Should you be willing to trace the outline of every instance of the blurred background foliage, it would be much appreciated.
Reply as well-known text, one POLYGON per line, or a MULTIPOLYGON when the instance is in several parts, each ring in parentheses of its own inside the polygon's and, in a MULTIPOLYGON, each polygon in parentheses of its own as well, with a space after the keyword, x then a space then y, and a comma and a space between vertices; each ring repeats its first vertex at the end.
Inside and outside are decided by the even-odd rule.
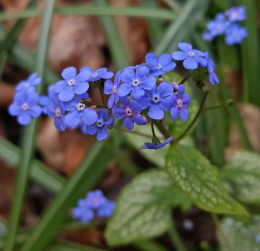
MULTIPOLYGON (((240 201, 246 203, 252 211, 259 212, 259 192, 256 188, 260 186, 258 154, 253 158, 250 151, 260 152, 260 86, 259 82, 260 74, 259 1, 255 0, 127 0, 59 0, 55 1, 25 0, 1 0, 0 25, 0 136, 0 158, 2 159, 0 169, 0 186, 2 193, 0 200, 0 247, 2 246, 11 209, 11 203, 14 193, 15 168, 19 163, 19 170, 16 183, 20 185, 20 193, 15 193, 21 199, 11 213, 17 218, 12 223, 13 235, 9 241, 10 245, 25 243, 21 250, 39 250, 46 247, 50 250, 98 250, 72 243, 79 243, 90 246, 106 247, 103 235, 105 222, 94 223, 86 228, 71 223, 68 211, 86 192, 94 187, 102 189, 109 198, 115 199, 122 188, 137 174, 152 167, 164 165, 165 150, 149 153, 136 150, 146 138, 115 130, 107 141, 95 143, 95 137, 83 135, 76 131, 68 131, 61 133, 56 130, 51 119, 43 117, 25 130, 18 126, 14 118, 7 115, 6 107, 12 102, 15 84, 32 72, 37 71, 43 78, 42 92, 46 90, 46 85, 56 83, 63 68, 73 65, 78 68, 88 65, 93 68, 108 67, 112 72, 127 66, 142 63, 147 52, 153 51, 159 54, 176 50, 178 42, 184 41, 192 43, 196 48, 208 52, 215 62, 220 84, 211 88, 205 107, 217 106, 231 99, 235 100, 235 105, 212 111, 205 111, 189 136, 182 140, 181 144, 194 146, 210 159, 212 164, 223 169, 221 176, 229 192, 240 201), (211 43, 201 40, 201 35, 208 21, 218 13, 236 5, 246 5, 248 18, 245 22, 249 35, 240 46, 227 46, 222 36, 211 43), (18 229, 19 216, 28 184, 28 191, 22 215, 21 229, 18 229), (237 162, 238 156, 243 156, 245 169, 237 162), (27 233, 39 222, 29 240, 27 233), (234 152, 240 148, 246 152, 240 150, 229 165, 234 152), (17 229, 19 233, 15 241, 15 233, 17 229), (49 26, 53 15, 49 36, 49 26)), ((210 215, 194 207, 184 212, 178 208, 174 211, 177 227, 186 245, 193 250, 217 250, 215 227, 210 215), (188 218, 194 222, 196 231, 186 231, 182 222, 188 218)), ((169 240, 164 235, 156 243, 149 241, 141 241, 130 247, 125 247, 118 250, 164 250, 160 243, 170 248, 169 240)), ((190 108, 191 118, 196 112, 201 95, 193 83, 189 83, 189 90, 194 100, 190 108)), ((185 128, 185 124, 179 121, 168 125, 171 132, 176 138, 185 128)), ((225 234, 231 233, 228 228, 235 224, 234 220, 225 222, 222 227, 225 234)), ((97 88, 92 88, 89 93, 94 101, 100 102, 97 88)), ((168 81, 177 81, 181 78, 182 72, 178 74, 167 74, 168 81)), ((239 234, 249 242, 240 231, 238 223, 237 235, 232 231, 230 238, 237 238, 239 234)), ((222 250, 239 250, 227 248, 220 234, 219 238, 222 250)), ((142 126, 137 132, 142 133, 150 133, 142 126)))

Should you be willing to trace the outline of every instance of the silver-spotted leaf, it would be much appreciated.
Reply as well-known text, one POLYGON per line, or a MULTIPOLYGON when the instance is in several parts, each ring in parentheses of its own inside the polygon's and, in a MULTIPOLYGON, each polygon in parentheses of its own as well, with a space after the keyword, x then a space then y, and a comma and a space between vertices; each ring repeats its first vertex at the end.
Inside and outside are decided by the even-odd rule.
POLYGON ((133 179, 123 190, 116 203, 115 212, 110 220, 104 235, 109 245, 119 245, 131 243, 131 242, 143 239, 151 238, 162 234, 169 229, 171 219, 170 212, 170 208, 174 205, 181 203, 189 203, 189 198, 188 200, 184 194, 181 199, 179 195, 182 194, 173 184, 168 174, 163 170, 152 170, 142 174, 133 179))
POLYGON ((219 178, 218 169, 211 165, 207 159, 197 150, 194 148, 180 145, 171 147, 168 152, 166 158, 166 169, 176 185, 199 207, 205 210, 212 212, 225 214, 248 215, 247 211, 237 202, 229 196, 227 192, 221 184, 219 178))
POLYGON ((260 251, 260 244, 257 239, 260 233, 260 223, 259 218, 253 218, 254 224, 247 224, 243 222, 238 221, 231 218, 225 218, 221 223, 217 231, 217 235, 219 240, 220 246, 220 251, 260 251))
POLYGON ((221 174, 221 179, 227 184, 230 191, 239 201, 250 204, 260 204, 260 155, 256 153, 248 151, 243 150, 239 151, 236 151, 231 162, 222 169, 221 174))

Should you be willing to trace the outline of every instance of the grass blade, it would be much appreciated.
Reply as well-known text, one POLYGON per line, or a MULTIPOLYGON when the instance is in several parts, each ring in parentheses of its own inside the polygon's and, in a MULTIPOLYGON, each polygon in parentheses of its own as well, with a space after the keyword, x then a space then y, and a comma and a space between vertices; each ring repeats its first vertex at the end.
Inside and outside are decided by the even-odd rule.
MULTIPOLYGON (((34 159, 32 162, 30 170, 30 178, 31 178, 35 181, 48 189, 53 192, 57 192, 61 189, 64 184, 66 180, 66 179, 61 176, 55 172, 48 168, 38 160, 34 159)), ((13 166, 17 166, 19 163, 21 156, 21 150, 17 147, 5 139, 1 137, 0 138, 0 159, 4 160, 7 163, 13 166)))
POLYGON ((48 244, 55 236, 60 229, 64 221, 67 217, 70 208, 74 206, 79 197, 84 196, 87 191, 91 189, 102 175, 107 166, 108 162, 113 158, 113 153, 115 153, 115 149, 111 152, 111 141, 106 141, 105 143, 97 142, 95 144, 91 149, 91 150, 74 173, 72 177, 68 180, 63 189, 58 193, 50 206, 46 211, 25 244, 21 249, 21 251, 32 251, 45 250, 45 248, 48 244))
POLYGON ((46 249, 49 251, 106 251, 106 250, 98 248, 82 245, 74 243, 67 241, 60 241, 58 242, 53 243, 55 244, 49 245, 51 246, 46 249))
POLYGON ((175 22, 172 23, 163 37, 155 50, 156 54, 159 55, 165 52, 170 52, 176 49, 178 43, 183 41, 193 30, 197 24, 197 20, 202 16, 203 16, 205 11, 206 11, 209 1, 207 0, 189 0, 185 5, 179 15, 175 22))
MULTIPOLYGON (((105 30, 112 56, 114 60, 115 65, 119 68, 123 68, 129 66, 130 64, 128 57, 126 53, 126 50, 120 37, 119 34, 117 27, 113 18, 111 17, 99 17, 100 20, 104 29, 105 30)), ((105 0, 94 0, 95 4, 99 6, 106 6, 107 4, 105 0)))
MULTIPOLYGON (((23 204, 27 186, 27 182, 29 178, 29 174, 30 168, 31 163, 34 152, 35 142, 35 136, 37 128, 38 120, 34 118, 31 123, 24 130, 22 137, 22 152, 17 174, 15 185, 15 189, 13 201, 11 211, 11 215, 8 230, 7 238, 4 251, 12 251, 14 246, 15 238, 21 215, 21 212, 23 204)), ((48 36, 51 23, 52 12, 54 7, 55 1, 53 0, 47 0, 45 4, 45 9, 42 22, 40 39, 39 40, 38 53, 37 57, 36 70, 40 77, 43 75, 46 57, 47 46, 48 42, 48 36)), ((43 90, 43 86, 44 85, 40 84, 37 89, 40 94, 43 90)))
MULTIPOLYGON (((104 6, 106 7, 100 6, 94 6, 83 4, 85 5, 72 5, 56 8, 55 7, 54 14, 59 15, 75 15, 79 16, 81 15, 104 16, 121 16, 138 17, 149 18, 173 21, 177 16, 171 11, 166 9, 160 9, 136 7, 122 7, 104 6)), ((43 11, 35 9, 30 9, 22 11, 9 13, 5 12, 0 12, 0 21, 14 20, 19 19, 27 18, 38 17, 42 16, 43 11)))
POLYGON ((148 240, 140 240, 142 241, 135 242, 133 245, 139 249, 143 251, 167 251, 167 249, 161 245, 155 242, 156 241, 148 240))

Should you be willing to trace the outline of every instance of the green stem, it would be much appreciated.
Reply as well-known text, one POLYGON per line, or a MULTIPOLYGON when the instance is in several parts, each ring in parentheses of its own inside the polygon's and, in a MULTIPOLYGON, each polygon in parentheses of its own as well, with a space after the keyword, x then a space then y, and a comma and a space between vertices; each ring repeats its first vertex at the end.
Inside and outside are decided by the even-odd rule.
MULTIPOLYGON (((20 219, 28 182, 29 177, 30 167, 33 158, 35 145, 35 137, 37 129, 38 121, 37 119, 33 119, 31 123, 24 130, 22 138, 22 152, 20 161, 17 173, 14 192, 14 196, 12 204, 8 233, 5 245, 5 251, 10 251, 14 250, 15 238, 20 219)), ((45 66, 46 54, 48 42, 48 35, 51 23, 52 12, 54 7, 55 1, 53 0, 46 1, 44 13, 41 30, 41 34, 39 42, 38 51, 37 57, 36 70, 39 76, 43 76, 44 66, 45 66)), ((37 89, 41 95, 43 89, 43 85, 41 84, 37 89)))
POLYGON ((191 76, 191 74, 188 74, 185 76, 184 77, 179 84, 180 85, 185 83, 191 76))
POLYGON ((169 235, 173 244, 177 251, 186 251, 186 249, 182 242, 182 241, 176 229, 175 229, 173 217, 172 216, 171 223, 171 227, 169 231, 169 235))
MULTIPOLYGON (((99 87, 100 94, 102 101, 102 103, 105 109, 106 107, 107 109, 104 98, 103 93, 102 87, 99 87)), ((98 106, 97 105, 97 107, 98 107, 98 106)))
POLYGON ((203 107, 208 93, 206 91, 206 94, 205 92, 202 100, 198 111, 194 118, 190 124, 184 132, 177 138, 176 139, 174 142, 174 144, 178 143, 181 139, 183 139, 188 132, 193 126, 199 117, 202 111, 203 111, 203 107))

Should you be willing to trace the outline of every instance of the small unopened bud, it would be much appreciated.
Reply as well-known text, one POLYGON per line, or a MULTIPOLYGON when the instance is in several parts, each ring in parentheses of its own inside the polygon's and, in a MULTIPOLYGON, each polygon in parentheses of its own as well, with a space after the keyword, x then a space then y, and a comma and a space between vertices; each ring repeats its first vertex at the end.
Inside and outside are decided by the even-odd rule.
POLYGON ((231 99, 229 100, 228 100, 224 103, 226 103, 226 106, 232 106, 235 102, 235 101, 231 99))
POLYGON ((173 86, 175 92, 178 91, 179 84, 176 82, 172 82, 172 86, 173 86))
POLYGON ((160 83, 161 82, 164 82, 164 79, 163 78, 159 78, 160 83))
POLYGON ((142 117, 144 118, 143 121, 143 125, 146 125, 148 123, 148 119, 146 117, 142 117))

